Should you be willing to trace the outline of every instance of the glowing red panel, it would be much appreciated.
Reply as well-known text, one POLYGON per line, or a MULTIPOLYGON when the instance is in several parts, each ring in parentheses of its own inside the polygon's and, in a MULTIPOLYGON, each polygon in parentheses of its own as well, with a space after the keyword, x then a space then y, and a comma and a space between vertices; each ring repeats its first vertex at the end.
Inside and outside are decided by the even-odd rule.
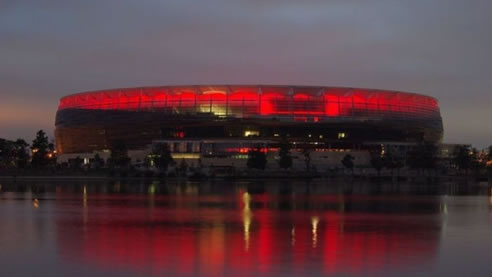
POLYGON ((232 101, 243 101, 250 102, 255 101, 257 102, 259 98, 258 94, 255 92, 243 91, 239 91, 237 92, 231 93, 229 96, 229 100, 232 101))
POLYGON ((149 109, 153 108, 153 103, 155 95, 154 91, 150 90, 143 90, 140 96, 140 108, 143 109, 149 109))
POLYGON ((191 107, 195 106, 196 97, 194 93, 190 92, 186 92, 179 95, 180 106, 183 107, 191 107))
POLYGON ((309 119, 318 121, 324 117, 333 118, 333 117, 386 116, 393 117, 398 116, 407 117, 411 116, 420 117, 439 116, 438 102, 434 98, 414 94, 360 89, 326 88, 321 96, 317 96, 322 88, 314 87, 302 87, 264 86, 258 87, 250 86, 222 87, 159 87, 126 89, 88 92, 65 97, 60 100, 59 110, 67 109, 144 110, 164 108, 171 108, 177 111, 195 112, 203 112, 208 106, 210 112, 217 114, 245 117, 260 115, 267 116, 290 116, 295 120, 305 121, 309 119))
POLYGON ((267 93, 260 96, 260 114, 263 115, 275 115, 282 114, 283 107, 282 106, 281 108, 283 100, 287 97, 283 94, 277 93, 267 93))
POLYGON ((325 115, 331 117, 336 117, 340 115, 339 104, 339 99, 337 95, 327 94, 326 93, 324 97, 325 107, 325 115))
POLYGON ((198 98, 200 102, 200 103, 217 102, 225 101, 227 96, 223 93, 219 93, 217 92, 215 93, 210 93, 199 95, 198 98))
POLYGON ((295 94, 293 97, 293 101, 292 105, 293 107, 293 111, 292 111, 294 115, 324 115, 324 111, 323 102, 318 99, 315 97, 305 94, 295 94))
POLYGON ((231 114, 238 116, 245 117, 256 115, 258 114, 259 101, 259 97, 258 93, 252 91, 244 90, 239 90, 230 94, 228 102, 231 114))

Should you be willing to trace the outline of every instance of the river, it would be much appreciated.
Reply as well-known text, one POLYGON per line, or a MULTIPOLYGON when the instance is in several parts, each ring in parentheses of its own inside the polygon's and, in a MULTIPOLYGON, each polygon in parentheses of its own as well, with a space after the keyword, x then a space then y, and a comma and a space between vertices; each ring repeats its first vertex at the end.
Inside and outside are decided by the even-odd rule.
POLYGON ((116 181, 94 180, 62 181, 33 180, 29 181, 0 181, 0 276, 328 276, 492 276, 492 205, 491 188, 485 184, 382 184, 326 180, 304 181, 218 181, 214 182, 162 181, 116 181))

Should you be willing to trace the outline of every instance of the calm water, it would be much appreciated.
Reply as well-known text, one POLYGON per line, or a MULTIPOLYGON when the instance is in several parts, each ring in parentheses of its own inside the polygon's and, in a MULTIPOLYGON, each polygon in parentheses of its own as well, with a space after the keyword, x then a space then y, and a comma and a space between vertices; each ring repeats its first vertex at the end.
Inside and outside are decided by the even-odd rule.
POLYGON ((0 181, 0 276, 137 276, 160 275, 192 276, 196 275, 211 276, 229 275, 240 276, 313 276, 326 275, 349 276, 358 275, 381 276, 492 276, 492 201, 490 188, 486 185, 443 184, 438 186, 414 185, 339 184, 327 181, 303 182, 251 182, 179 183, 139 182, 133 183, 93 181, 67 182, 60 181, 54 182, 43 181, 14 183, 0 181))

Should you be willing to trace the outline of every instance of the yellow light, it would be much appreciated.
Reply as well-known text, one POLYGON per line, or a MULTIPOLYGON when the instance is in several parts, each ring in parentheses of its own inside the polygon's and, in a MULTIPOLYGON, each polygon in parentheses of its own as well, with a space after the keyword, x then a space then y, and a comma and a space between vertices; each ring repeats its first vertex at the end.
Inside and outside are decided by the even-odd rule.
POLYGON ((249 251, 250 237, 250 227, 252 219, 252 214, 250 208, 251 197, 250 197, 249 193, 245 192, 242 197, 244 206, 243 211, 243 221, 244 233, 245 251, 249 251))
POLYGON ((209 91, 204 91, 201 93, 205 95, 208 94, 221 94, 226 95, 226 92, 225 91, 211 90, 209 91))
POLYGON ((247 130, 245 131, 244 132, 244 137, 255 136, 259 136, 259 131, 251 130, 247 130))
POLYGON ((316 216, 312 216, 314 217, 311 217, 312 229, 312 247, 315 248, 317 247, 317 234, 319 219, 320 218, 316 216))
POLYGON ((212 104, 211 111, 214 115, 221 116, 225 116, 226 114, 226 108, 225 110, 224 106, 220 105, 213 105, 212 104))
POLYGON ((154 195, 156 190, 155 186, 156 185, 152 184, 148 187, 148 192, 150 195, 154 195))
POLYGON ((36 148, 32 149, 33 154, 34 153, 36 153, 40 150, 36 148))
POLYGON ((342 132, 341 132, 339 133, 338 134, 338 139, 342 139, 346 137, 346 133, 342 132))
POLYGON ((33 204, 34 208, 37 208, 35 209, 39 208, 39 201, 36 197, 33 201, 33 204))
POLYGON ((171 155, 173 159, 198 159, 200 158, 200 154, 192 153, 173 153, 171 155))

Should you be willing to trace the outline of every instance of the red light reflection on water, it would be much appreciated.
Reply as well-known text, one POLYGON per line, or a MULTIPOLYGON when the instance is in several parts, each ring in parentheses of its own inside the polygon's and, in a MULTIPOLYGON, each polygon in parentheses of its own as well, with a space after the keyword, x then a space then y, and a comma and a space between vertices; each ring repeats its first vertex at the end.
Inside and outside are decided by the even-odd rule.
POLYGON ((401 225, 402 222, 389 215, 360 214, 352 215, 334 211, 303 211, 299 210, 281 211, 271 208, 269 196, 254 197, 244 192, 238 199, 191 197, 184 196, 177 201, 155 195, 152 206, 147 205, 144 198, 135 198, 144 205, 120 205, 103 206, 104 212, 98 211, 99 205, 91 206, 91 196, 88 202, 87 221, 83 223, 81 218, 60 219, 57 225, 59 245, 65 258, 82 260, 86 263, 106 268, 117 268, 134 270, 138 272, 166 273, 183 275, 202 274, 214 276, 235 272, 247 275, 278 273, 280 269, 296 274, 309 274, 310 270, 332 274, 343 273, 378 272, 389 266, 396 267, 432 261, 435 255, 439 238, 438 228, 428 221, 421 224, 401 225), (226 202, 236 208, 199 207, 201 201, 218 204, 226 202), (414 235, 421 230, 428 230, 421 236, 414 235), (158 205, 164 202, 168 205, 158 205))

